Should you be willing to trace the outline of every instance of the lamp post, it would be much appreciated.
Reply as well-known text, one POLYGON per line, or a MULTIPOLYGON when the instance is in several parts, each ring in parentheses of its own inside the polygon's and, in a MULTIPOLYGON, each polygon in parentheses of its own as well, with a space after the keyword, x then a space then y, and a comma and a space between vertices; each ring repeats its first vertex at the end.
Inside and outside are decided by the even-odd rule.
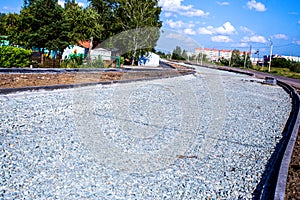
POLYGON ((270 56, 269 65, 268 72, 272 71, 271 70, 271 65, 272 57, 273 43, 271 40, 272 39, 269 39, 270 43, 270 56))

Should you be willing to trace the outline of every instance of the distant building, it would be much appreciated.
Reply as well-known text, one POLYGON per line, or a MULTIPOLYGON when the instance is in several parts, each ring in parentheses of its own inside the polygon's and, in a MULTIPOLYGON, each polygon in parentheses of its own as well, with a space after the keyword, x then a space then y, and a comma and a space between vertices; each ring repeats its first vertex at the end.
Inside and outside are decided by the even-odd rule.
POLYGON ((300 56, 286 56, 282 55, 284 56, 280 56, 286 59, 291 61, 300 62, 300 56))
POLYGON ((97 47, 91 50, 91 55, 90 55, 92 60, 97 59, 100 55, 103 61, 108 61, 112 60, 112 52, 109 50, 102 48, 99 46, 97 46, 97 47))
MULTIPOLYGON (((219 59, 223 59, 230 60, 232 55, 233 50, 216 49, 216 48, 211 49, 209 48, 196 48, 195 50, 195 54, 198 55, 203 53, 204 54, 205 54, 207 59, 211 61, 218 61, 219 59)), ((246 52, 248 56, 250 53, 251 52, 240 51, 240 56, 244 55, 246 52)))

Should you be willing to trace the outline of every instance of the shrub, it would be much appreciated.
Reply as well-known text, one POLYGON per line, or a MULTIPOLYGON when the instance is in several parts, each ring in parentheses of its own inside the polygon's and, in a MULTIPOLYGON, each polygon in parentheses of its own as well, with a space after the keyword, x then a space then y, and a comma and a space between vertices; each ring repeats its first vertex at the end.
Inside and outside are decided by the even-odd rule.
POLYGON ((291 64, 290 61, 284 58, 273 58, 272 60, 271 67, 280 68, 289 68, 291 64))
POLYGON ((26 50, 22 48, 13 47, 9 46, 0 46, 0 67, 8 68, 15 67, 28 67, 30 64, 30 58, 32 51, 30 50, 26 50))
POLYGON ((102 59, 102 56, 99 55, 97 59, 93 60, 92 61, 89 57, 88 60, 88 61, 86 65, 84 65, 84 67, 89 68, 104 68, 104 63, 102 59))
POLYGON ((61 63, 61 67, 64 68, 77 68, 81 67, 82 63, 83 65, 83 60, 82 56, 78 55, 80 56, 73 55, 69 58, 71 59, 66 59, 61 63))
POLYGON ((291 62, 290 69, 292 72, 296 72, 299 73, 300 71, 300 62, 291 62))

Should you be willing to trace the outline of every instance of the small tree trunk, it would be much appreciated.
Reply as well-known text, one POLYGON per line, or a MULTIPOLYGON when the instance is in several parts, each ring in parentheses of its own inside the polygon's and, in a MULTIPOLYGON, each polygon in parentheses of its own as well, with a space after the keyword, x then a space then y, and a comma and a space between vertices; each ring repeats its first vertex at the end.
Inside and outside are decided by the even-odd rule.
POLYGON ((41 64, 43 67, 44 63, 44 49, 43 47, 41 54, 42 52, 41 57, 41 64))
POLYGON ((135 61, 135 53, 136 55, 135 51, 134 54, 132 56, 132 61, 131 65, 133 66, 135 61))
POLYGON ((90 42, 90 44, 88 53, 88 57, 90 60, 91 56, 91 52, 93 45, 93 37, 91 37, 90 42))

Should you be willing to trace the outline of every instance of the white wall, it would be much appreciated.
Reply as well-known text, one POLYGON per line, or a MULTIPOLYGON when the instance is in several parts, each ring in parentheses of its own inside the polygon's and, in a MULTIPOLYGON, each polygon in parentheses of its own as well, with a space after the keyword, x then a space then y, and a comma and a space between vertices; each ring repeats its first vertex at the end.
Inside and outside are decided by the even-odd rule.
POLYGON ((160 66, 159 65, 160 56, 154 53, 150 52, 149 51, 148 55, 144 56, 141 56, 139 59, 138 65, 141 66, 156 67, 160 66))

